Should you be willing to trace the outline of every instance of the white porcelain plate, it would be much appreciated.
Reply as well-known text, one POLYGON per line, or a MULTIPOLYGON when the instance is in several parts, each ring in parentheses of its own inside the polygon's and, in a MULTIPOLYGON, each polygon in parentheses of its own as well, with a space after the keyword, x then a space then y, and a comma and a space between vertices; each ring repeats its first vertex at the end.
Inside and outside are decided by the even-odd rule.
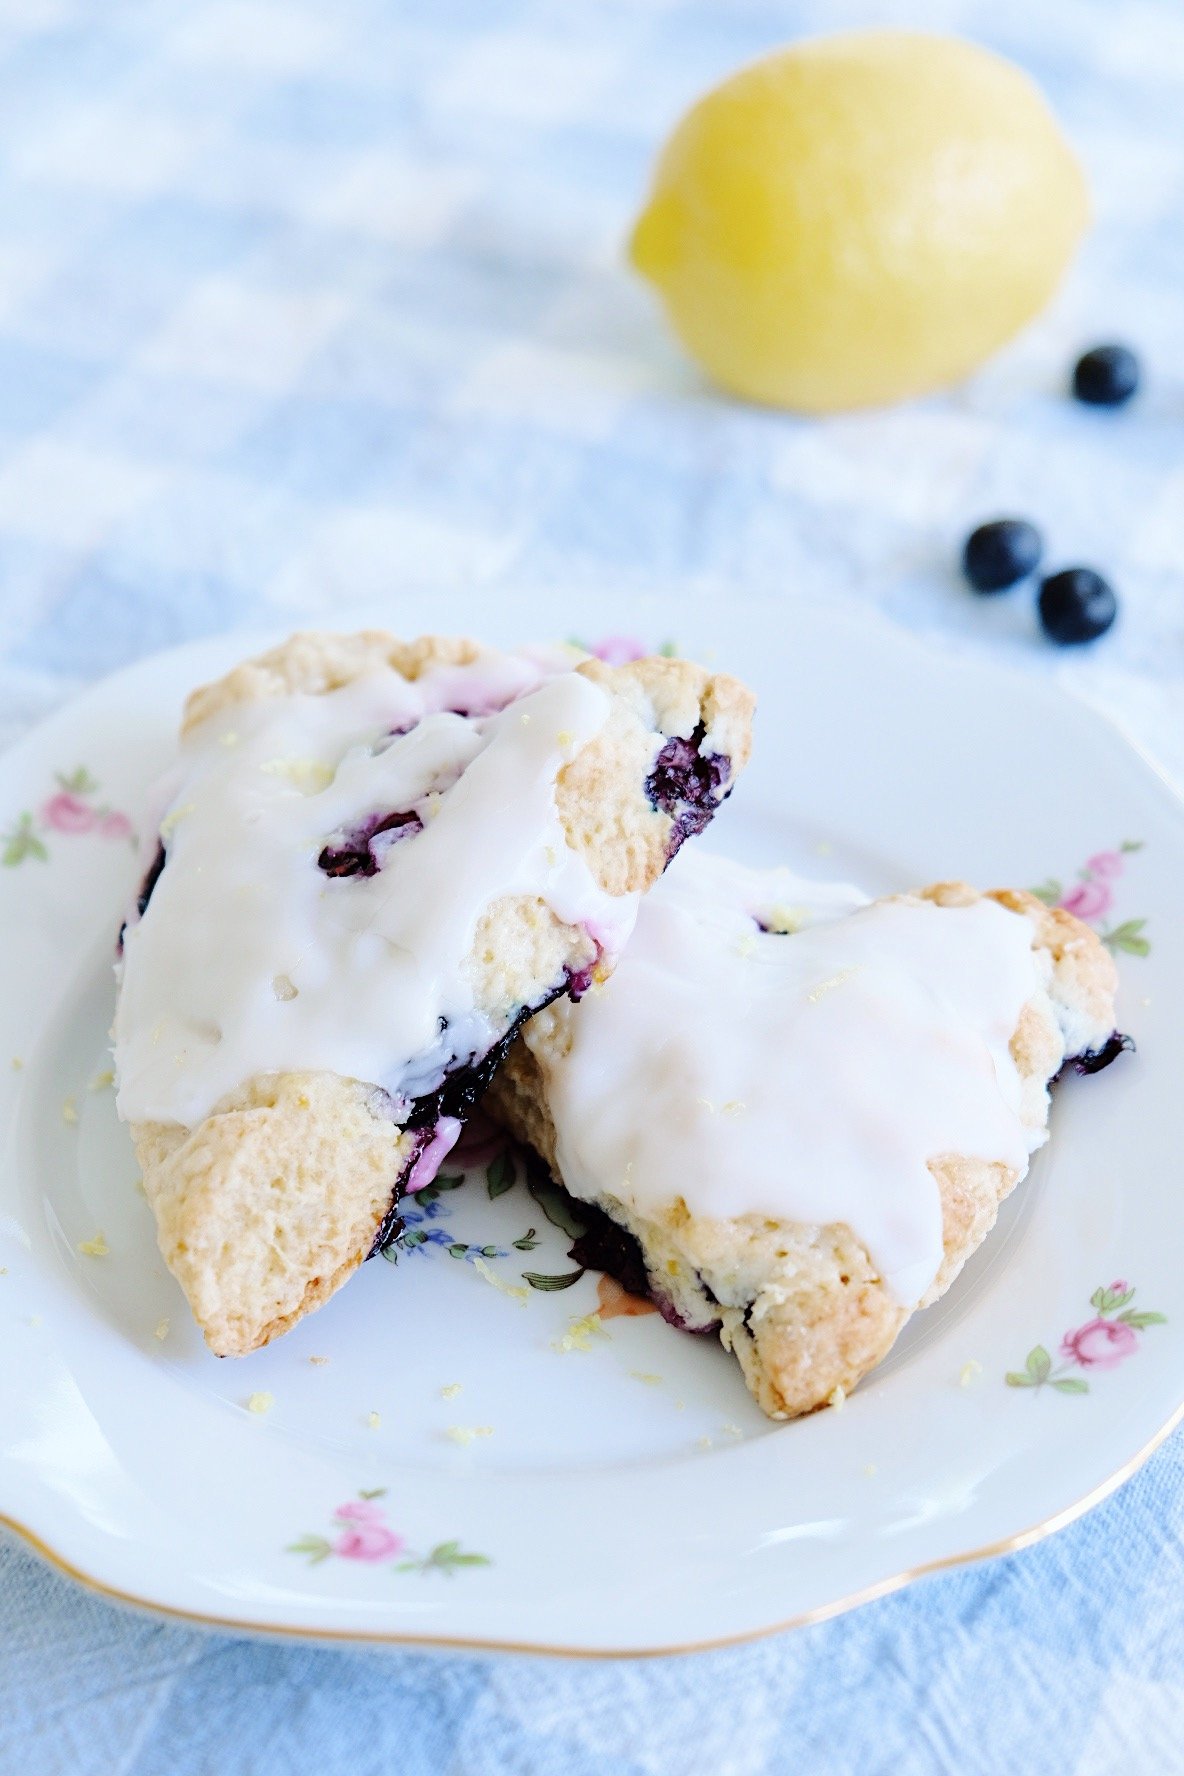
MULTIPOLYGON (((952 875, 1070 894, 1119 950, 1122 1022, 1140 1046, 1104 1074, 1058 1087, 1052 1141, 947 1299, 913 1322, 890 1358, 843 1407, 783 1426, 763 1420, 718 1344, 677 1334, 654 1315, 596 1321, 597 1277, 545 1289, 526 1281, 572 1275, 566 1235, 505 1155, 486 1154, 462 1183, 418 1201, 420 1243, 395 1266, 376 1258, 324 1309, 269 1349, 239 1362, 209 1355, 159 1257, 129 1143, 106 1082, 112 942, 135 876, 132 843, 148 784, 169 754, 182 694, 261 639, 223 638, 152 659, 94 688, 1 760, 0 1067, 6 1154, 0 1184, 0 1515, 80 1580, 154 1609, 231 1627, 331 1638, 592 1653, 644 1653, 721 1643, 820 1616, 932 1569, 1030 1541, 1096 1501, 1144 1457, 1177 1416, 1184 1393, 1184 1198, 1179 1186, 1184 830, 1180 807, 1146 762, 1102 718, 1048 688, 924 650, 871 617, 837 619, 784 605, 747 611, 657 602, 630 624, 747 676, 761 697, 754 764, 705 843, 882 891, 952 875)), ((492 613, 438 598, 395 600, 386 620, 404 632, 465 626, 502 642, 587 625, 586 611, 538 598, 492 613)))

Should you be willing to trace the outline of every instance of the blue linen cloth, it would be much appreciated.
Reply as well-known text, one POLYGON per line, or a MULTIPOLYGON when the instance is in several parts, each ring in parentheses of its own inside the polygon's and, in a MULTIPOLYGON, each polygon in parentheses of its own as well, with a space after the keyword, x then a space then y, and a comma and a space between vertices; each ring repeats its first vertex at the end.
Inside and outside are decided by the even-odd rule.
MULTIPOLYGON (((1184 325, 1184 17, 1171 0, 910 0, 436 0, 429 8, 377 0, 191 0, 184 8, 137 0, 17 0, 0 11, 0 741, 12 738, 91 678, 161 646, 239 624, 331 619, 334 606, 395 589, 474 586, 492 610, 500 590, 523 584, 580 591, 664 587, 671 603, 748 593, 862 597, 912 627, 1073 682, 1120 714, 1184 781, 1184 325), (883 22, 962 31, 1023 62, 1046 88, 1089 166, 1099 224, 1056 307, 964 390, 890 412, 807 423, 734 405, 703 387, 619 254, 659 140, 687 102, 739 62, 801 32, 883 22), (975 602, 952 570, 961 533, 977 518, 1015 509, 1044 522, 1055 560, 1096 563, 1120 585, 1124 620, 1092 658, 1067 665, 1038 639, 1030 597, 975 602), (1062 398, 1069 363, 1084 344, 1128 337, 1148 360, 1147 393, 1123 416, 1085 411, 1062 398)), ((13 1541, 0 1545, 0 1770, 47 1776, 268 1776, 273 1772, 757 1776, 773 1772, 1073 1776, 1184 1770, 1183 1441, 1178 1434, 1116 1498, 1037 1549, 947 1575, 818 1628, 691 1660, 587 1665, 317 1650, 190 1631, 118 1610, 68 1585, 13 1541)))

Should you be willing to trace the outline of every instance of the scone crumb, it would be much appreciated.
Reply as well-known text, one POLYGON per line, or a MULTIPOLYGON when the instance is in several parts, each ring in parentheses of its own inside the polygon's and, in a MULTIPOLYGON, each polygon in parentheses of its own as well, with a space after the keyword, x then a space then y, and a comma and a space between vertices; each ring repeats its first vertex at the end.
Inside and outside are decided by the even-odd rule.
POLYGON ((113 1085, 115 1076, 113 1070, 107 1069, 95 1074, 89 1083, 88 1090, 94 1094, 108 1088, 113 1085))
POLYGON ((274 1404, 274 1397, 270 1392, 262 1391, 256 1391, 251 1394, 246 1402, 247 1410, 252 1413, 261 1416, 267 1414, 272 1408, 274 1404))
POLYGON ((381 1424, 381 1417, 378 1411, 372 1409, 367 1415, 366 1425, 371 1429, 378 1429, 381 1424))
POLYGON ((102 1231, 100 1229, 92 1239, 79 1242, 77 1249, 81 1253, 87 1256, 97 1258, 106 1256, 110 1251, 102 1231))
POLYGON ((75 1099, 72 1095, 66 1097, 63 1102, 61 1112, 63 1122, 69 1126, 77 1125, 79 1117, 75 1099))
POLYGON ((473 1267, 484 1279, 501 1292, 522 1303, 529 1301, 529 1288, 525 1286, 508 1284, 495 1272, 484 1258, 478 1256, 473 1259, 473 1267))
POLYGON ((631 1377, 648 1386, 661 1386, 663 1379, 661 1375, 654 1373, 633 1370, 629 1372, 631 1377))
POLYGON ((167 1338, 170 1328, 170 1323, 168 1317, 162 1317, 157 1323, 154 1329, 154 1337, 158 1340, 163 1341, 167 1338))
POLYGON ((844 1387, 837 1385, 828 1396, 827 1403, 836 1411, 841 1411, 848 1396, 844 1387))
POLYGON ((462 1384, 459 1382, 453 1382, 441 1387, 440 1392, 441 1397, 446 1400, 452 1400, 459 1396, 462 1390, 462 1384))
POLYGON ((552 1342, 553 1348, 561 1353, 590 1350, 593 1336, 610 1337, 600 1321, 596 1312, 581 1316, 573 1316, 566 1333, 552 1342))
POLYGON ((488 1437, 493 1434, 493 1426, 467 1426, 456 1425, 448 1427, 446 1434, 450 1440, 464 1447, 478 1439, 488 1437))
POLYGON ((971 1386, 978 1375, 982 1373, 982 1365, 977 1359, 970 1359, 963 1365, 959 1375, 959 1386, 963 1388, 971 1386))
POLYGON ((315 1366, 324 1366, 329 1364, 330 1360, 327 1356, 319 1355, 313 1355, 308 1358, 310 1365, 315 1366))
POLYGON ((299 990, 293 982, 288 974, 281 973, 274 976, 271 983, 273 993, 276 999, 282 1002, 289 1002, 295 999, 298 995, 299 990))
POLYGON ((558 732, 556 737, 558 745, 562 748, 569 748, 575 743, 575 736, 573 732, 565 729, 558 732))
POLYGON ((743 1438, 743 1432, 741 1427, 731 1422, 726 1422, 721 1427, 723 1434, 737 1438, 743 1438))

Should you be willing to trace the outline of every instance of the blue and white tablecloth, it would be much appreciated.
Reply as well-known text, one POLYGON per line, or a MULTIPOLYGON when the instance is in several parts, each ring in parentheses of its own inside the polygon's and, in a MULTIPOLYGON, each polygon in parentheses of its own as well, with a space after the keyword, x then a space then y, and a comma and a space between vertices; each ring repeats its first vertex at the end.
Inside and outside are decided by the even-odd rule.
MULTIPOLYGON (((1073 682, 1114 710, 1184 781, 1184 12, 1171 0, 314 0, 7 0, 0 8, 0 740, 12 738, 91 678, 160 646, 241 623, 303 621, 404 588, 476 587, 492 613, 503 587, 666 588, 670 600, 753 594, 865 598, 914 628, 1073 682), (796 33, 871 22, 962 30, 1022 61, 1046 87, 1089 165, 1099 224, 1056 308, 964 391, 892 412, 808 423, 734 406, 702 387, 620 258, 659 138, 690 99, 738 62, 796 33), (1125 600, 1122 624, 1092 658, 1067 665, 1037 638, 1030 599, 972 601, 950 565, 970 520, 1015 508, 1043 520, 1054 556, 1111 571, 1125 600), (1067 365, 1081 346, 1114 335, 1137 343, 1151 367, 1146 397, 1124 415, 1085 412, 1062 398, 1067 365)), ((1032 1551, 934 1580, 823 1627, 684 1662, 571 1665, 277 1647, 155 1624, 81 1594, 13 1543, 0 1546, 0 1770, 34 1776, 258 1776, 281 1772, 603 1776, 928 1775, 1166 1776, 1184 1769, 1184 1440, 1178 1434, 1125 1490, 1086 1520, 1032 1551)))

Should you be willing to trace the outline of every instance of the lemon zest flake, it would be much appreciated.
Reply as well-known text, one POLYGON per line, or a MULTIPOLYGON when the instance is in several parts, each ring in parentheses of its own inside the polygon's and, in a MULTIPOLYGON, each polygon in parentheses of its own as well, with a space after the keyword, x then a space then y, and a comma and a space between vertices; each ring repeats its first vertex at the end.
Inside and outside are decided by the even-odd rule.
POLYGON ((83 1255, 96 1258, 104 1257, 109 1254, 109 1248, 104 1235, 100 1229, 91 1240, 79 1242, 77 1249, 83 1255))
POLYGON ((366 1422, 369 1429, 378 1429, 381 1424, 381 1417, 378 1411, 372 1410, 368 1413, 366 1422))
POLYGON ((195 810, 196 804, 190 801, 175 808, 166 814, 159 825, 159 835, 162 840, 169 839, 179 822, 195 810))
POLYGON ((158 1322, 154 1330, 154 1337, 158 1340, 163 1341, 167 1338, 170 1328, 170 1323, 168 1317, 162 1317, 158 1322))
POLYGON ((561 1353, 576 1351, 589 1351, 592 1347, 592 1340, 595 1335, 608 1339, 610 1335, 602 1324, 597 1313, 595 1312, 582 1316, 572 1316, 568 1329, 560 1338, 552 1341, 552 1348, 561 1353))
POLYGON ((489 1437, 493 1434, 493 1426, 467 1426, 455 1425, 447 1428, 445 1433, 450 1440, 462 1446, 466 1446, 478 1439, 489 1437))
POLYGON ((270 1392, 262 1391, 256 1391, 251 1394, 246 1403, 247 1410, 253 1414, 260 1416, 266 1415, 274 1405, 274 1397, 270 1392))
POLYGON ((109 1088, 113 1085, 115 1076, 113 1070, 107 1069, 95 1074, 88 1084, 88 1090, 94 1094, 109 1088))
POLYGON ((70 1127, 78 1124, 79 1116, 75 1099, 72 1095, 66 1097, 63 1102, 61 1112, 63 1122, 70 1127))
POLYGON ((493 1271, 484 1258, 478 1256, 473 1259, 473 1267, 483 1278, 500 1292, 524 1304, 529 1300, 530 1289, 523 1285, 512 1285, 507 1283, 493 1271))
POLYGON ((972 1385, 978 1375, 982 1373, 982 1364, 976 1359, 971 1358, 965 1363, 960 1371, 958 1381, 960 1387, 966 1388, 972 1385))
POLYGON ((662 1386, 663 1378, 660 1374, 631 1370, 630 1372, 631 1377, 648 1386, 662 1386))
POLYGON ((462 1390, 462 1384, 459 1382, 453 1382, 440 1388, 440 1394, 443 1399, 450 1400, 457 1398, 462 1390))

